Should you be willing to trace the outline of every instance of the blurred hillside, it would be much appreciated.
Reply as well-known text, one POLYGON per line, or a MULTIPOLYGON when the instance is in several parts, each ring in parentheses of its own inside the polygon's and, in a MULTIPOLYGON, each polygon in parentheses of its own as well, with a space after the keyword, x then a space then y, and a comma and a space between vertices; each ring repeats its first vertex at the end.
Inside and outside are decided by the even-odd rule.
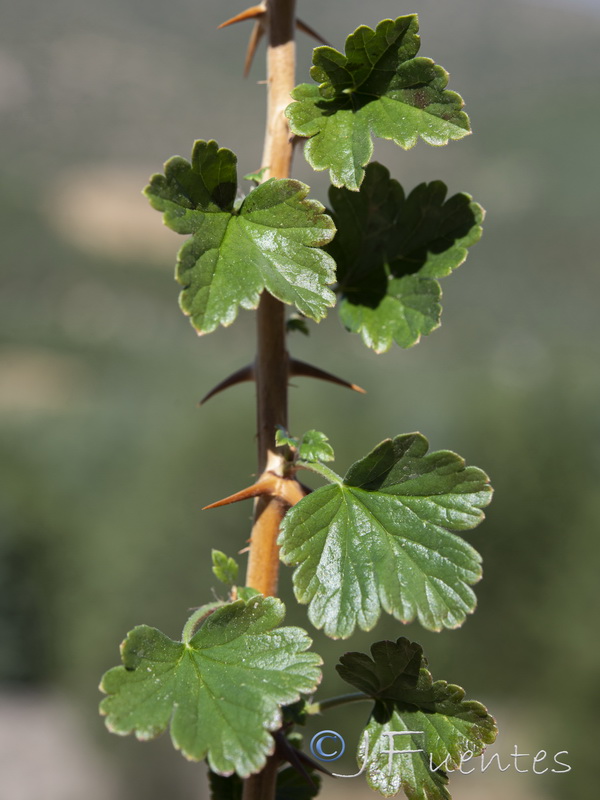
MULTIPOLYGON (((200 798, 203 768, 184 763, 164 739, 148 745, 108 736, 96 712, 98 677, 118 660, 117 644, 129 628, 144 621, 176 636, 187 609, 211 597, 210 546, 236 552, 247 539, 251 506, 201 514, 200 507, 242 486, 255 468, 252 387, 244 384, 198 410, 195 404, 219 379, 253 359, 253 316, 245 311, 232 327, 199 340, 179 311, 172 273, 179 238, 166 230, 140 193, 149 176, 174 152, 188 157, 194 138, 213 138, 238 153, 241 175, 259 166, 264 109, 263 63, 259 57, 246 84, 240 77, 248 31, 243 25, 215 34, 217 24, 241 8, 237 3, 55 0, 3 3, 0 39, 0 111, 3 133, 0 179, 1 272, 0 305, 0 673, 5 697, 63 697, 77 708, 74 739, 88 737, 110 781, 90 778, 98 797, 200 798)), ((587 793, 600 652, 597 630, 599 403, 598 245, 600 5, 548 4, 532 0, 416 0, 412 3, 299 0, 299 14, 338 47, 356 26, 416 10, 421 15, 422 51, 451 71, 450 87, 464 95, 476 135, 441 149, 420 144, 408 153, 380 142, 375 153, 408 188, 423 180, 444 179, 452 192, 468 191, 488 210, 484 238, 457 273, 444 281, 444 325, 412 349, 375 356, 342 330, 334 312, 308 339, 296 334, 289 344, 295 355, 367 387, 366 397, 300 379, 291 394, 293 431, 315 427, 329 433, 341 470, 387 435, 421 429, 435 448, 452 448, 489 472, 497 493, 486 522, 472 540, 484 557, 485 578, 477 588, 479 611, 460 631, 433 634, 382 619, 375 632, 334 644, 316 633, 315 648, 331 660, 323 692, 338 693, 332 662, 342 652, 405 633, 423 643, 435 675, 463 684, 504 720, 498 752, 568 750, 573 771, 560 775, 487 774, 463 780, 454 797, 568 798, 587 793)), ((295 174, 326 202, 326 175, 314 176, 298 154, 295 174)), ((23 766, 6 758, 0 773, 22 776, 23 784, 0 797, 33 798, 23 766)), ((306 79, 312 45, 300 39, 299 82, 306 79)), ((358 725, 350 713, 330 724, 353 735, 358 725)), ((289 621, 306 625, 305 610, 289 604, 289 621)), ((32 706, 2 700, 15 718, 32 706)), ((39 712, 49 722, 53 705, 44 699, 39 712)), ((291 600, 289 573, 282 574, 283 595, 291 600)), ((51 799, 70 800, 61 784, 51 799)))

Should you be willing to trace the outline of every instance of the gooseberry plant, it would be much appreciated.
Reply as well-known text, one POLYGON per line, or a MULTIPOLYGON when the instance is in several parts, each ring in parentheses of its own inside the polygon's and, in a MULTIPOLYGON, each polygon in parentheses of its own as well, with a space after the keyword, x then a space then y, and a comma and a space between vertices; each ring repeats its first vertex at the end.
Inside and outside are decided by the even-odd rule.
POLYGON ((307 318, 319 322, 336 303, 344 326, 378 354, 395 345, 409 348, 440 325, 440 280, 460 265, 480 235, 483 211, 466 193, 449 196, 441 180, 405 190, 382 164, 371 162, 374 137, 391 140, 408 150, 420 139, 435 146, 466 136, 471 128, 460 95, 447 90, 448 75, 443 68, 421 55, 416 14, 383 20, 374 29, 363 25, 347 37, 344 54, 325 43, 315 49, 310 82, 295 87, 295 29, 320 37, 296 17, 295 0, 267 0, 223 24, 249 19, 254 26, 246 61, 247 72, 260 36, 267 36, 267 126, 261 170, 246 177, 254 187, 241 197, 234 153, 211 140, 195 141, 190 161, 174 156, 144 190, 171 230, 188 236, 177 257, 176 278, 181 285, 180 306, 200 335, 234 322, 239 308, 257 309, 257 355, 254 363, 221 382, 207 397, 245 379, 257 382, 258 478, 253 485, 208 507, 256 498, 245 582, 239 582, 237 561, 214 549, 213 572, 228 588, 226 598, 200 606, 185 623, 179 642, 144 624, 133 629, 121 645, 122 664, 103 675, 101 711, 111 732, 149 740, 169 728, 173 744, 188 760, 207 760, 213 800, 287 800, 316 797, 320 787, 319 764, 304 751, 298 729, 309 717, 341 703, 363 701, 371 704, 356 756, 370 786, 387 797, 402 791, 412 800, 448 799, 448 772, 458 767, 465 754, 478 755, 496 736, 495 722, 482 704, 466 699, 462 688, 431 677, 421 646, 404 638, 373 643, 371 655, 348 651, 337 666, 338 674, 357 691, 335 698, 315 700, 322 664, 305 629, 283 625, 285 608, 277 596, 279 562, 292 567, 296 600, 307 605, 310 623, 332 638, 349 638, 356 629, 372 630, 383 611, 405 624, 416 620, 428 630, 459 627, 476 606, 472 587, 481 577, 480 556, 459 534, 480 524, 492 491, 486 474, 451 451, 428 452, 428 441, 419 433, 394 435, 357 460, 342 478, 329 465, 335 456, 325 434, 312 430, 298 436, 289 433, 287 391, 290 376, 306 375, 357 387, 287 354, 288 331, 305 328, 307 318), (329 209, 309 196, 309 187, 289 177, 294 147, 301 144, 312 168, 330 171, 329 209), (297 478, 302 469, 317 473, 326 484, 311 492, 297 478), (401 732, 403 748, 389 746, 401 732))

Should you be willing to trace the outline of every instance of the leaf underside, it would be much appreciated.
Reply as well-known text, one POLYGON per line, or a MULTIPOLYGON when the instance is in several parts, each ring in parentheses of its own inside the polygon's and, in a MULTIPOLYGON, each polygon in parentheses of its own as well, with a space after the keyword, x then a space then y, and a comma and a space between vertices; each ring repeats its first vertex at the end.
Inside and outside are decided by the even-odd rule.
POLYGON ((260 771, 275 746, 271 733, 281 726, 281 706, 296 701, 302 693, 313 692, 320 679, 320 656, 306 651, 312 642, 302 628, 276 627, 282 621, 285 608, 279 599, 256 596, 245 601, 239 600, 220 608, 210 615, 188 643, 173 641, 158 630, 147 626, 138 626, 129 633, 121 648, 123 665, 109 670, 103 677, 101 689, 108 695, 99 706, 110 731, 123 735, 134 732, 139 740, 153 739, 169 727, 173 744, 186 758, 196 761, 207 758, 211 769, 222 776, 235 772, 242 777, 260 771))
POLYGON ((461 193, 447 199, 447 187, 440 181, 420 184, 407 195, 399 183, 391 178, 387 169, 374 161, 368 167, 359 192, 331 187, 329 197, 337 234, 327 249, 336 261, 338 290, 341 297, 339 311, 342 322, 349 331, 360 334, 365 344, 379 353, 387 351, 394 342, 404 348, 413 346, 424 335, 439 327, 441 314, 441 290, 438 279, 448 275, 465 261, 468 248, 480 239, 484 211, 469 195, 461 193))
POLYGON ((219 325, 227 326, 233 322, 240 308, 252 309, 258 306, 261 292, 265 289, 282 302, 293 305, 304 315, 319 321, 335 303, 335 294, 326 286, 334 281, 334 261, 321 248, 331 240, 335 229, 322 204, 307 198, 308 186, 295 180, 269 180, 253 189, 238 207, 236 203, 237 181, 236 156, 229 150, 219 147, 215 141, 194 143, 191 162, 176 156, 165 163, 165 173, 154 175, 144 192, 153 207, 163 213, 165 224, 178 233, 192 235, 179 251, 175 278, 184 288, 180 295, 180 306, 199 334, 211 333, 219 325))
POLYGON ((368 785, 385 796, 392 796, 403 790, 410 800, 449 800, 447 772, 459 768, 462 756, 467 760, 482 753, 486 745, 494 742, 498 731, 495 722, 481 703, 464 699, 465 693, 461 687, 442 681, 433 682, 420 646, 402 637, 395 641, 380 641, 371 646, 372 657, 357 652, 345 653, 336 669, 342 678, 371 697, 375 702, 369 721, 361 734, 357 757, 360 766, 365 765, 368 785))
POLYGON ((419 138, 432 145, 445 145, 449 140, 462 138, 470 132, 469 120, 463 110, 462 97, 446 89, 449 74, 429 59, 417 56, 420 46, 418 19, 415 14, 381 21, 374 30, 363 25, 346 39, 345 55, 331 47, 317 47, 314 52, 311 76, 317 84, 301 84, 291 93, 294 101, 286 110, 293 133, 308 138, 304 155, 315 170, 329 169, 332 184, 358 190, 364 176, 364 166, 370 161, 373 150, 372 136, 391 140, 405 149, 413 147, 419 138))
POLYGON ((368 631, 376 624, 382 609, 406 624, 417 618, 426 629, 458 628, 475 608, 476 598, 470 587, 481 578, 480 555, 454 531, 471 530, 483 520, 482 510, 490 501, 492 491, 486 474, 476 467, 466 467, 462 458, 448 450, 429 453, 426 437, 416 433, 385 440, 364 458, 353 465, 342 481, 321 487, 298 502, 284 517, 279 540, 283 562, 296 568, 293 579, 296 599, 309 605, 310 622, 333 638, 348 638, 357 626, 368 631))

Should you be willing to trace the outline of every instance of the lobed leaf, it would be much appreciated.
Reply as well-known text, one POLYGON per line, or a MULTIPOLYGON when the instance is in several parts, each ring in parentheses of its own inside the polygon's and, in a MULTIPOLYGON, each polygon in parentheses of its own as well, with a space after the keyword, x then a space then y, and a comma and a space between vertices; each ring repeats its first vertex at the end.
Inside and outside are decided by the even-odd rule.
POLYGON ((381 21, 374 30, 363 25, 346 39, 345 55, 329 46, 315 48, 311 76, 318 84, 301 84, 291 93, 294 101, 286 110, 293 133, 308 138, 304 155, 315 170, 329 169, 332 184, 358 190, 364 176, 364 167, 370 160, 373 150, 372 136, 391 140, 405 149, 413 147, 419 138, 432 145, 442 145, 453 139, 459 139, 471 132, 468 117, 462 110, 464 102, 458 94, 446 90, 448 73, 429 59, 417 56, 420 46, 418 18, 415 14, 381 21))
POLYGON ((211 769, 222 776, 234 772, 243 777, 261 770, 275 744, 269 732, 279 728, 282 720, 280 705, 296 702, 301 693, 313 692, 320 679, 320 656, 306 651, 312 642, 302 629, 294 627, 275 627, 282 622, 285 609, 280 600, 260 595, 223 606, 212 613, 188 642, 175 642, 157 630, 147 626, 138 626, 130 632, 121 647, 123 665, 109 670, 102 679, 101 689, 108 695, 99 706, 110 731, 123 735, 134 732, 139 740, 153 739, 169 727, 173 745, 192 761, 207 758, 211 769))
POLYGON ((369 785, 385 796, 392 796, 402 789, 410 800, 449 800, 447 771, 459 768, 463 759, 480 755, 487 745, 495 740, 497 729, 494 720, 481 703, 464 699, 465 693, 461 687, 442 681, 433 682, 420 646, 402 637, 395 642, 387 641, 378 642, 371 647, 372 658, 362 653, 347 653, 341 659, 337 669, 342 678, 374 699, 375 703, 371 716, 361 736, 357 757, 360 765, 365 765, 369 785))
POLYGON ((413 433, 386 440, 350 468, 344 479, 318 489, 300 500, 284 517, 279 538, 283 563, 296 567, 293 579, 297 601, 309 604, 310 622, 333 638, 348 638, 357 626, 366 631, 374 628, 382 609, 407 624, 416 617, 427 629, 458 628, 475 608, 476 598, 470 587, 481 578, 480 555, 455 532, 475 528, 483 519, 482 509, 490 502, 492 491, 486 474, 476 467, 466 467, 463 458, 447 450, 427 454, 428 442, 421 434, 413 433))
POLYGON ((339 311, 342 322, 350 332, 360 333, 365 344, 380 353, 388 350, 394 341, 403 348, 413 346, 419 339, 439 326, 441 314, 439 278, 448 275, 465 261, 469 247, 481 239, 483 210, 469 195, 460 193, 447 199, 447 187, 440 181, 421 184, 406 196, 400 184, 391 178, 386 168, 375 162, 367 167, 364 181, 358 193, 331 186, 329 197, 337 234, 327 249, 337 263, 338 292, 341 296, 339 311))
POLYGON ((335 279, 333 259, 321 249, 334 235, 333 223, 319 202, 307 199, 308 186, 294 180, 269 180, 259 185, 237 206, 235 202, 237 189, 236 157, 231 151, 219 147, 215 141, 199 141, 194 144, 191 162, 176 156, 165 163, 165 173, 154 175, 144 192, 155 209, 163 212, 165 224, 177 233, 193 235, 179 251, 175 277, 184 288, 180 295, 180 306, 199 334, 209 333, 219 325, 227 326, 233 322, 240 308, 257 308, 261 292, 265 289, 282 302, 293 305, 306 316, 319 321, 335 303, 335 296, 327 285, 335 279))

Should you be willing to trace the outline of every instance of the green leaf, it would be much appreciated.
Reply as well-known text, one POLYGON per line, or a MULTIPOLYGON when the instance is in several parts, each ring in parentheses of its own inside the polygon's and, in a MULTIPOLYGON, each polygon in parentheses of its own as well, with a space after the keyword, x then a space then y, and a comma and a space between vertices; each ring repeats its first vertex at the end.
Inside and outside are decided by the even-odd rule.
POLYGON ((333 449, 329 443, 328 437, 324 433, 314 430, 310 430, 304 433, 300 440, 290 436, 281 428, 276 431, 276 445, 281 446, 285 445, 297 449, 297 457, 299 461, 303 461, 308 463, 317 462, 324 462, 331 461, 335 458, 333 449))
POLYGON ((236 583, 239 569, 238 565, 234 559, 227 556, 222 552, 213 548, 212 553, 212 571, 219 581, 227 585, 233 585, 236 583))
POLYGON ((284 303, 295 305, 300 313, 319 321, 335 303, 335 297, 327 285, 334 280, 334 260, 320 248, 330 241, 335 228, 319 202, 307 199, 308 186, 294 180, 269 180, 252 190, 237 209, 235 205, 237 185, 236 156, 215 142, 198 141, 194 144, 191 163, 180 157, 174 157, 165 164, 165 175, 154 175, 144 192, 155 209, 164 212, 164 223, 178 233, 192 235, 179 252, 175 277, 184 288, 180 296, 180 306, 199 334, 210 333, 220 324, 227 326, 233 322, 240 306, 249 310, 257 307, 261 292, 265 289, 284 303))
POLYGON ((320 85, 302 84, 292 92, 293 103, 286 110, 293 133, 309 138, 305 148, 306 159, 315 170, 329 169, 332 184, 358 190, 364 175, 363 168, 370 160, 373 150, 372 136, 391 140, 405 149, 413 148, 419 137, 431 145, 442 145, 453 139, 459 139, 471 132, 468 117, 462 110, 464 102, 458 94, 446 90, 448 73, 429 59, 417 56, 420 46, 418 18, 415 14, 379 22, 375 30, 363 25, 346 39, 345 55, 328 46, 315 48, 311 76, 320 85))
POLYGON ((295 437, 290 436, 288 432, 281 426, 278 426, 275 435, 275 442, 276 446, 280 447, 285 446, 297 449, 301 441, 295 437))
POLYGON ((333 449, 329 443, 328 437, 321 432, 314 430, 308 430, 303 436, 300 442, 298 450, 298 456, 299 460, 307 462, 324 462, 333 461, 335 457, 333 449))
POLYGON ((481 238, 484 211, 469 195, 461 193, 447 199, 447 187, 440 181, 419 185, 407 196, 399 183, 391 178, 386 168, 376 162, 367 167, 364 181, 358 193, 331 186, 329 197, 337 234, 327 249, 337 263, 338 290, 342 298, 338 308, 343 323, 350 332, 360 333, 365 344, 380 353, 388 350, 394 341, 403 348, 413 346, 419 339, 439 326, 441 313, 441 290, 437 279, 448 275, 465 261, 469 248, 481 238))
POLYGON ((371 647, 372 659, 361 653, 347 653, 340 660, 337 670, 343 679, 376 700, 370 719, 360 738, 358 762, 366 765, 368 784, 385 796, 393 796, 402 788, 410 800, 449 800, 446 771, 460 768, 461 759, 479 755, 495 740, 497 733, 495 722, 481 703, 464 699, 465 693, 461 687, 442 681, 433 681, 419 645, 401 637, 396 642, 386 641, 378 642, 371 647))
POLYGON ((261 770, 274 746, 270 732, 280 728, 282 717, 280 705, 296 702, 301 693, 311 693, 320 679, 320 656, 306 651, 312 642, 303 630, 295 627, 276 628, 283 619, 285 608, 278 599, 256 596, 245 602, 240 600, 216 609, 187 643, 175 642, 156 629, 146 626, 134 627, 121 647, 123 665, 109 670, 103 677, 101 688, 108 696, 99 706, 110 731, 123 735, 135 732, 139 740, 153 739, 169 727, 173 745, 192 761, 207 758, 211 769, 220 774, 236 773, 243 777, 261 770))
POLYGON ((333 638, 348 638, 357 625, 365 631, 374 628, 382 609, 405 623, 417 617, 423 626, 432 630, 459 627, 474 608, 477 600, 470 586, 481 578, 480 555, 453 531, 470 530, 483 520, 482 510, 490 501, 492 491, 485 473, 474 467, 466 467, 463 458, 447 450, 428 453, 428 442, 420 433, 413 433, 386 440, 350 468, 344 479, 318 489, 302 499, 284 516, 279 541, 283 563, 297 567, 294 574, 294 588, 297 601, 309 604, 310 622, 333 638))

